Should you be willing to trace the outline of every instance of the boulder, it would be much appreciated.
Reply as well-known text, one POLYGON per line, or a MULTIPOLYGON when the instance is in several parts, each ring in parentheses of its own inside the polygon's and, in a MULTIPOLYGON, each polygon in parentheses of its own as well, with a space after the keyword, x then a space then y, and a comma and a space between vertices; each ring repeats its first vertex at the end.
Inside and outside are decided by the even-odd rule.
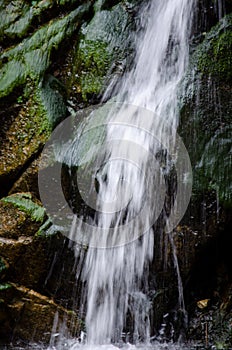
POLYGON ((81 322, 74 311, 68 310, 58 305, 51 299, 33 290, 11 282, 4 290, 0 290, 1 301, 0 306, 0 319, 3 323, 3 327, 1 327, 1 337, 8 338, 12 338, 12 334, 14 334, 14 338, 38 342, 49 342, 52 331, 57 332, 67 326, 67 335, 70 334, 75 335, 80 328, 81 322))

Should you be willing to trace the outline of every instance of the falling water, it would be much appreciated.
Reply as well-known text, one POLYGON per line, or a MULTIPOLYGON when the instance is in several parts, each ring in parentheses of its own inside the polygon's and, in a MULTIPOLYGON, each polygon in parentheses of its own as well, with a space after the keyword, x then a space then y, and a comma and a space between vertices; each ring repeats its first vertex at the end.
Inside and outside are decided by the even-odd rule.
MULTIPOLYGON (((95 232, 88 241, 89 247, 85 255, 80 245, 76 245, 76 255, 79 260, 77 275, 84 285, 82 304, 86 306, 86 337, 85 342, 97 350, 99 344, 110 344, 122 341, 125 330, 131 329, 130 342, 149 344, 152 335, 150 321, 151 301, 147 295, 149 263, 153 260, 154 246, 154 217, 158 217, 163 208, 159 208, 164 194, 161 189, 164 184, 161 179, 165 168, 155 166, 154 161, 162 148, 162 144, 174 143, 178 121, 177 92, 178 85, 184 74, 188 60, 188 39, 194 0, 155 0, 141 8, 141 20, 145 29, 138 35, 134 66, 122 79, 114 92, 119 103, 116 111, 112 109, 103 152, 104 160, 94 177, 98 184, 97 213, 91 219, 95 232), (141 123, 136 120, 146 120, 146 131, 141 123), (153 118, 148 118, 145 111, 151 111, 153 118), (142 213, 142 220, 135 220, 142 213), (168 126, 168 140, 165 140, 168 126)), ((174 261, 177 269, 179 282, 179 307, 184 311, 183 295, 176 254, 174 261)), ((81 224, 74 222, 71 233, 77 235, 84 230, 81 224)))

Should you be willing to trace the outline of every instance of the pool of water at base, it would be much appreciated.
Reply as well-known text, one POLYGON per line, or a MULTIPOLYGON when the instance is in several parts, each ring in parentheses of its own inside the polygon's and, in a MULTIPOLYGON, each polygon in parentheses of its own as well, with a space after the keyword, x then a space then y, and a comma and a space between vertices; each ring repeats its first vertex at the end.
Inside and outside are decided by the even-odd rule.
POLYGON ((129 344, 119 345, 108 344, 102 345, 84 345, 75 341, 68 341, 62 345, 56 346, 50 346, 40 343, 31 343, 25 344, 21 343, 9 345, 4 345, 0 346, 0 350, 205 350, 216 349, 216 346, 207 347, 203 345, 197 344, 189 344, 183 345, 185 344, 163 343, 159 343, 136 345, 129 344))

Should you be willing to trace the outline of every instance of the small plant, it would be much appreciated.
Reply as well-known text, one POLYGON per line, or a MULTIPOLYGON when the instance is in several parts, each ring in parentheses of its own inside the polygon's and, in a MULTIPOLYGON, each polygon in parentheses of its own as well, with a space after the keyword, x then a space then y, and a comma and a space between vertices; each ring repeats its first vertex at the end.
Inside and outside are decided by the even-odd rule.
POLYGON ((23 102, 23 96, 19 96, 17 99, 17 103, 20 104, 23 102))

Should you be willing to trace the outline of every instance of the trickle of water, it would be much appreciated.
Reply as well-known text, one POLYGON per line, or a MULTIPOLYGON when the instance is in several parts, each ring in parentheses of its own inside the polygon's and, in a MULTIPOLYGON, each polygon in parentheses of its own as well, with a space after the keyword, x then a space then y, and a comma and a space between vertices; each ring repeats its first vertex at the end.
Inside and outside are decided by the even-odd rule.
MULTIPOLYGON (((123 332, 128 324, 133 334, 133 343, 149 344, 151 336, 150 324, 151 302, 147 296, 149 264, 153 257, 155 233, 152 228, 154 211, 158 204, 154 193, 159 192, 162 186, 161 171, 154 168, 150 154, 157 155, 162 149, 162 140, 166 143, 174 143, 178 121, 177 94, 178 85, 184 74, 188 60, 188 39, 194 0, 156 0, 141 8, 145 30, 138 36, 135 62, 133 68, 121 81, 117 88, 117 101, 123 103, 118 112, 112 111, 112 116, 107 128, 105 159, 96 176, 99 187, 97 202, 98 211, 93 220, 96 227, 96 234, 90 240, 88 249, 79 267, 78 273, 85 287, 81 302, 87 306, 85 322, 87 335, 85 349, 98 349, 98 344, 109 344, 113 342, 120 342, 123 332), (157 141, 135 123, 142 108, 154 111, 154 118, 148 122, 147 128, 157 136, 157 141), (151 199, 143 218, 145 229, 134 218, 144 209, 144 193, 151 199), (131 239, 129 244, 117 244, 121 226, 126 227, 123 233, 136 239, 131 239), (122 113, 127 115, 127 125, 123 124, 122 113), (104 228, 104 234, 98 235, 98 228, 104 228), (135 158, 139 167, 128 161, 135 158), (169 129, 168 133, 170 140, 164 140, 167 135, 166 124, 169 129), (104 249, 90 247, 96 246, 96 240, 99 247, 108 247, 104 249), (136 107, 127 110, 128 103, 136 107), (147 187, 147 179, 150 179, 147 187)), ((184 309, 183 294, 177 259, 174 251, 174 260, 178 275, 180 308, 184 309)), ((81 226, 76 227, 74 222, 72 235, 81 231, 81 226)), ((81 253, 82 249, 77 245, 76 250, 77 258, 81 253)), ((106 345, 106 349, 115 349, 114 345, 106 345)), ((78 349, 80 345, 74 344, 72 349, 78 349)), ((133 349, 132 345, 127 349, 133 349)))

